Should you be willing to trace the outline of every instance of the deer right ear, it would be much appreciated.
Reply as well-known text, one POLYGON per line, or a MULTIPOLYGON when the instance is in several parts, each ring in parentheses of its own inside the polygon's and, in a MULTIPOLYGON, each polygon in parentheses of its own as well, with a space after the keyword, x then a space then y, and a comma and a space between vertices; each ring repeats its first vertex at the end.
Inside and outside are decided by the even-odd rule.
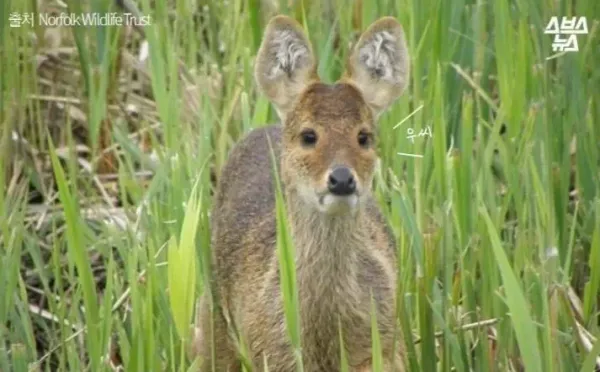
POLYGON ((374 23, 362 34, 349 57, 347 67, 344 78, 354 84, 362 92, 363 96, 376 115, 380 115, 389 106, 404 92, 409 80, 409 57, 403 30, 397 20, 391 17, 383 17, 374 23))
POLYGON ((301 27, 295 20, 289 17, 280 15, 273 18, 268 24, 264 33, 263 40, 258 52, 255 65, 255 78, 259 87, 274 105, 281 119, 285 120, 286 115, 299 95, 310 82, 318 79, 317 75, 315 58, 309 41, 301 27))

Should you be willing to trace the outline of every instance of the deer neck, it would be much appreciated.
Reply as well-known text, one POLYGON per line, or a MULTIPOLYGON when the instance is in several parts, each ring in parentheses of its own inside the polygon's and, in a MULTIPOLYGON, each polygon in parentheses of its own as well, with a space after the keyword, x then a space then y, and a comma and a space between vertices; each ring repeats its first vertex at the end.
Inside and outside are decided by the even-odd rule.
POLYGON ((313 279, 321 284, 328 282, 324 277, 337 278, 342 278, 341 273, 344 277, 354 271, 356 257, 359 252, 365 249, 366 241, 366 235, 362 229, 367 225, 363 222, 365 214, 363 207, 359 205, 359 209, 355 214, 333 215, 327 215, 306 204, 295 192, 286 192, 286 198, 289 224, 296 254, 296 267, 300 281, 313 279))

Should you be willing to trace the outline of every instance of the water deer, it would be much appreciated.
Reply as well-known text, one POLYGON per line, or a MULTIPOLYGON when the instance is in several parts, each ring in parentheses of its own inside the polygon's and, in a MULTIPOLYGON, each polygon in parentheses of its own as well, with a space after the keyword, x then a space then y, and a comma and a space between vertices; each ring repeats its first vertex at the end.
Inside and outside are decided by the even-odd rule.
POLYGON ((296 371, 296 361, 286 328, 276 248, 276 203, 272 153, 277 163, 294 247, 304 370, 308 372, 340 371, 340 327, 350 372, 372 371, 371 308, 375 305, 382 350, 384 371, 404 371, 404 350, 395 317, 396 280, 397 274, 394 238, 371 192, 377 160, 376 135, 378 118, 405 90, 409 73, 409 60, 403 29, 395 18, 385 16, 374 23, 362 34, 350 53, 344 74, 335 84, 326 84, 319 79, 312 47, 301 26, 291 18, 279 15, 269 21, 255 63, 255 79, 260 89, 272 103, 281 120, 280 124, 254 129, 233 147, 219 177, 212 215, 213 288, 218 307, 212 322, 208 294, 200 299, 194 350, 203 360, 203 371, 241 371, 236 334, 241 339, 255 371, 288 372, 296 371))

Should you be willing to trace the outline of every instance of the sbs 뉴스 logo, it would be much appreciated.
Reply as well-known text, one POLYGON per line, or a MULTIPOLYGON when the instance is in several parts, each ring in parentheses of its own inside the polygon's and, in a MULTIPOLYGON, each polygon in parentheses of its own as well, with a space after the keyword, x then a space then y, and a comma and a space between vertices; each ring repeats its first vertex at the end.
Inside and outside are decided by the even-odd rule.
POLYGON ((544 34, 549 34, 554 35, 554 39, 552 43, 552 48, 554 52, 575 52, 579 51, 579 48, 577 36, 588 34, 587 17, 560 17, 554 16, 550 20, 545 29, 544 34))

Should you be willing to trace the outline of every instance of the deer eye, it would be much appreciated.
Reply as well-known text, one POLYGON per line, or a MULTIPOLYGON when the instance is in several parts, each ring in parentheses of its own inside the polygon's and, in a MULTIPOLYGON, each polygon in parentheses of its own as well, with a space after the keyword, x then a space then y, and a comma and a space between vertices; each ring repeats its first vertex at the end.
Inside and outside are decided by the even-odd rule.
POLYGON ((368 148, 371 144, 372 140, 372 134, 364 131, 360 131, 358 135, 358 142, 360 146, 364 148, 368 148))
POLYGON ((315 131, 311 129, 307 129, 301 132, 301 140, 303 145, 309 147, 311 147, 315 145, 317 141, 317 135, 315 131))

